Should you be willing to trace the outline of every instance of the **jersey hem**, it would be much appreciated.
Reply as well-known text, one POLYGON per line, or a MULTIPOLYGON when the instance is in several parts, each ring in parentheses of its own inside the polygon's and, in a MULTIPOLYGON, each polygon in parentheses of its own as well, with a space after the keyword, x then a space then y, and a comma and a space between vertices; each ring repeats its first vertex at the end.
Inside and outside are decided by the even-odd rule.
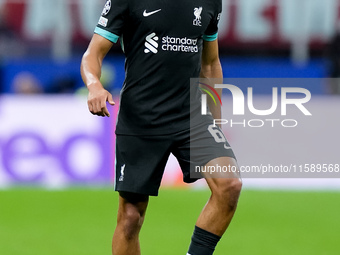
POLYGON ((148 131, 144 130, 146 129, 141 130, 137 130, 121 131, 120 128, 116 128, 115 134, 117 135, 134 136, 158 136, 169 135, 185 131, 189 129, 189 125, 187 128, 179 129, 175 129, 171 128, 169 131, 169 128, 165 129, 157 129, 155 130, 151 129, 147 129, 148 131))
POLYGON ((213 123, 213 117, 210 115, 206 115, 201 117, 203 118, 199 121, 194 123, 183 123, 180 125, 175 127, 171 127, 159 129, 128 129, 128 130, 123 128, 118 125, 116 127, 115 134, 117 135, 130 136, 161 136, 170 135, 186 131, 191 129, 192 128, 198 127, 204 125, 213 123))

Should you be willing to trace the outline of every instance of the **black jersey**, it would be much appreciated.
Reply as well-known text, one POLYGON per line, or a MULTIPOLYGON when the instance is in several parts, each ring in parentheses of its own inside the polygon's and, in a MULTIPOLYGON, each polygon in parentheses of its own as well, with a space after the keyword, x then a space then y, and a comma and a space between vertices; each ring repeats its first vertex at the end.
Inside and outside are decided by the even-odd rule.
POLYGON ((190 78, 199 78, 203 40, 212 41, 217 39, 218 23, 222 9, 222 0, 107 0, 95 31, 98 34, 115 43, 120 39, 121 45, 126 57, 125 67, 126 75, 121 94, 120 106, 116 134, 132 134, 136 135, 149 134, 165 134, 174 133, 188 128, 190 113, 190 78))

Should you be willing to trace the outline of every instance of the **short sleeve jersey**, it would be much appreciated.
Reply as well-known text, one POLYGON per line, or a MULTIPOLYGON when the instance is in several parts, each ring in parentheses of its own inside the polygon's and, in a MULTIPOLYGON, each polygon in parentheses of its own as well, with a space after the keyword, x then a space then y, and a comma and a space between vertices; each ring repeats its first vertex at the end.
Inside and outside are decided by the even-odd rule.
POLYGON ((198 78, 201 66, 201 56, 203 45, 203 40, 212 41, 217 40, 218 23, 222 9, 222 0, 107 0, 95 31, 98 34, 115 43, 119 39, 126 58, 125 65, 126 76, 121 92, 120 105, 116 133, 131 135, 168 134, 185 130, 190 116, 190 78, 198 78))

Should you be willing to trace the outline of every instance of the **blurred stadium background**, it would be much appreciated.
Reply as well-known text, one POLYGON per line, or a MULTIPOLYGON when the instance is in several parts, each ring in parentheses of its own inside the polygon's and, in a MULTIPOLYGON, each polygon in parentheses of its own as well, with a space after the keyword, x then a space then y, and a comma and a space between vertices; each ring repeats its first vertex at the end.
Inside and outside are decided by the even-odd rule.
MULTIPOLYGON (((25 254, 109 254, 111 234, 114 228, 117 196, 112 190, 114 163, 114 126, 118 107, 109 108, 113 117, 105 119, 92 116, 87 110, 85 89, 79 73, 80 62, 106 0, 0 0, 0 254, 8 255, 25 254)), ((340 77, 340 0, 223 0, 223 8, 219 35, 221 60, 225 77, 238 78, 312 78, 322 80, 340 77)), ((340 196, 340 179, 245 179, 243 192, 235 219, 215 254, 316 254, 328 255, 339 254, 338 230, 340 226, 338 216, 340 196)), ((257 133, 257 141, 234 129, 226 132, 240 160, 255 157, 250 149, 259 144, 268 150, 258 156, 278 162, 283 158, 321 159, 323 163, 340 164, 338 146, 339 142, 340 82, 312 82, 306 87, 313 95, 312 108, 327 119, 300 131, 294 136, 296 153, 280 154, 286 137, 276 133, 267 140, 266 132, 257 133)), ((189 187, 181 183, 181 173, 175 160, 171 158, 167 166, 160 198, 153 198, 141 236, 144 254, 185 254, 194 222, 209 194, 203 181, 189 187), (166 246, 165 252, 159 249, 166 246)), ((119 105, 119 91, 124 79, 124 60, 119 45, 115 45, 105 61, 102 80, 107 89, 113 92, 119 105)), ((259 96, 268 97, 272 90, 258 84, 254 89, 259 96)))

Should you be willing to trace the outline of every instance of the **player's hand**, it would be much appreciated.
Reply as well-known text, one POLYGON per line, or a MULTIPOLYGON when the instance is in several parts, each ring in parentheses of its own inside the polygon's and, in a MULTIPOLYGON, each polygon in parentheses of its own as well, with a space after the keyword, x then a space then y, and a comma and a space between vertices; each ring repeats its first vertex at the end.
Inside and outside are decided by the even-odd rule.
POLYGON ((115 102, 113 101, 112 94, 105 90, 101 84, 94 84, 87 87, 89 88, 88 101, 88 107, 90 112, 94 115, 96 115, 104 117, 110 117, 110 114, 107 108, 106 103, 107 102, 111 105, 115 105, 115 102))

